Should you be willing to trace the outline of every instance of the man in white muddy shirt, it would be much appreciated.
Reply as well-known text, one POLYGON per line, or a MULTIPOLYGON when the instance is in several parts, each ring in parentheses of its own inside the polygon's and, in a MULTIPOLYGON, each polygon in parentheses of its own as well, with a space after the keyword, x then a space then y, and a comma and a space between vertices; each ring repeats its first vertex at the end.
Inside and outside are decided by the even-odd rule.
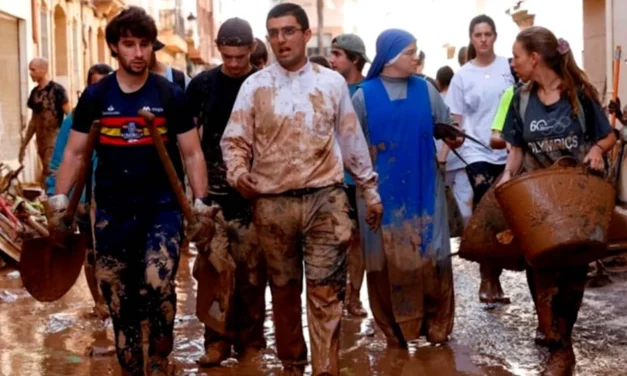
POLYGON ((344 78, 338 73, 307 62, 306 45, 312 34, 306 12, 299 5, 284 3, 276 6, 269 12, 267 19, 268 39, 278 62, 251 76, 242 85, 221 143, 223 158, 227 168, 227 181, 245 197, 252 200, 253 218, 267 262, 272 298, 278 356, 288 375, 302 375, 307 361, 307 349, 302 332, 301 305, 303 262, 307 281, 307 318, 312 350, 312 375, 339 375, 339 335, 346 281, 346 258, 352 224, 349 215, 349 204, 344 188, 344 169, 351 173, 365 200, 368 223, 374 230, 379 227, 383 210, 377 188, 377 176, 374 172, 364 135, 355 114, 344 78))

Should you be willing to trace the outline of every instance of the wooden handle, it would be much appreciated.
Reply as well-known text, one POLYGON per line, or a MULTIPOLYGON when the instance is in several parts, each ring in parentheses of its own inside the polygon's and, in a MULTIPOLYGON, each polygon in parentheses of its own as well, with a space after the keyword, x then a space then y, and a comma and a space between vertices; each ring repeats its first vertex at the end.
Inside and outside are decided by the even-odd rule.
POLYGON ((85 184, 87 172, 91 170, 87 167, 91 165, 93 152, 98 138, 100 134, 101 125, 100 121, 96 120, 92 124, 88 137, 87 144, 84 151, 83 158, 73 190, 69 200, 69 204, 64 219, 66 223, 70 223, 74 220, 74 216, 81 198, 85 184))
MULTIPOLYGON (((622 50, 621 46, 616 46, 614 59, 613 82, 613 93, 612 97, 614 102, 616 102, 618 97, 619 84, 620 80, 620 71, 622 50)), ((615 180, 618 175, 618 167, 619 163, 618 159, 620 155, 621 146, 621 142, 620 137, 610 152, 610 167, 609 176, 611 180, 615 180)), ((611 115, 610 121, 612 128, 615 129, 616 125, 616 112, 611 115)))
POLYGON ((155 115, 148 111, 140 110, 139 115, 145 119, 148 128, 159 156, 164 167, 169 181, 177 200, 186 219, 191 222, 194 218, 192 211, 185 194, 182 185, 170 158, 164 143, 154 123, 155 115))
MULTIPOLYGON (((615 103, 619 95, 618 94, 620 78, 620 71, 622 50, 621 46, 616 46, 615 54, 614 59, 613 82, 613 93, 612 98, 615 103)), ((614 129, 616 122, 616 113, 611 114, 611 124, 614 129)))

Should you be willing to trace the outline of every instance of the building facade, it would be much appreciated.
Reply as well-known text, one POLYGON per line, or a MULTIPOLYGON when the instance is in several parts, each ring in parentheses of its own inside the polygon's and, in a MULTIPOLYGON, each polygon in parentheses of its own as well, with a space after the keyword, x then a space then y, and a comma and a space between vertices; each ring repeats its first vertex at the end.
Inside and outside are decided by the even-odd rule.
POLYGON ((623 52, 621 62, 621 70, 618 96, 625 99, 627 95, 627 68, 625 64, 627 56, 627 2, 623 0, 583 0, 584 18, 584 66, 587 74, 607 100, 611 99, 613 92, 614 52, 616 46, 622 46, 623 52))
MULTIPOLYGON (((23 132, 28 122, 30 114, 26 106, 27 98, 35 84, 31 82, 28 71, 28 64, 34 57, 43 57, 49 61, 51 79, 63 85, 66 89, 72 105, 76 104, 78 98, 85 85, 88 67, 98 62, 115 63, 111 57, 104 38, 104 29, 108 18, 125 4, 120 0, 96 0, 89 2, 78 0, 24 0, 22 1, 0 1, 0 51, 0 98, 0 161, 15 166, 19 163, 17 159, 23 132)), ((24 181, 34 181, 40 168, 34 147, 30 147, 25 160, 24 181)))

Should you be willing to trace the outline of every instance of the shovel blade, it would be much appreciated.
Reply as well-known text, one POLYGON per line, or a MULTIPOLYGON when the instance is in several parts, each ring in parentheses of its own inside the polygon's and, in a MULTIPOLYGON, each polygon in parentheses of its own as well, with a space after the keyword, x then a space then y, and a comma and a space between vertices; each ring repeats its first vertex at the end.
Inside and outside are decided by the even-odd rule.
POLYGON ((41 302, 52 302, 61 298, 70 290, 77 280, 83 266, 86 255, 85 251, 89 240, 85 235, 73 234, 67 238, 65 247, 59 247, 49 238, 44 237, 24 240, 22 248, 20 263, 20 273, 24 286, 31 296, 41 302))
POLYGON ((198 255, 195 262, 194 272, 194 276, 198 282, 196 312, 198 319, 208 327, 220 334, 225 334, 227 330, 227 318, 232 308, 233 298, 235 290, 235 264, 230 255, 225 258, 215 257, 210 261, 205 255, 198 255), (216 265, 216 259, 221 260, 220 265, 216 265), (219 267, 223 271, 218 271, 219 267))

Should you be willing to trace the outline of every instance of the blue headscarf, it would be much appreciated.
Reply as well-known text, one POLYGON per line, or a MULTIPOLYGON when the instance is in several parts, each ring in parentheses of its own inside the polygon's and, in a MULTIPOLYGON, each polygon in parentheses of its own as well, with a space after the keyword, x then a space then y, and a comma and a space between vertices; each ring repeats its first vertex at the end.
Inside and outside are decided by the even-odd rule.
POLYGON ((409 32, 399 29, 389 29, 382 32, 377 39, 376 44, 376 56, 370 67, 366 80, 369 80, 378 77, 387 63, 398 55, 407 47, 412 43, 416 41, 416 38, 409 32))

